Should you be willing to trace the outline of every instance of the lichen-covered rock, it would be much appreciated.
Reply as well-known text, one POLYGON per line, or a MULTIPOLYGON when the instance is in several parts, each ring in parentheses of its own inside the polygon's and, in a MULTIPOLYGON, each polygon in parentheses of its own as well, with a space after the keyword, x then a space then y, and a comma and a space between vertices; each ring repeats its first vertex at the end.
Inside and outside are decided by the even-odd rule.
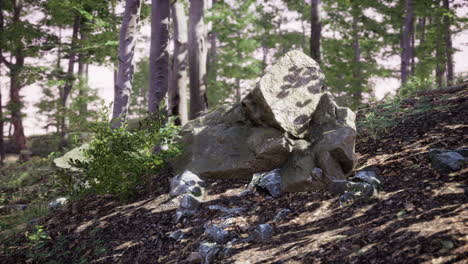
POLYGON ((252 234, 252 239, 259 242, 268 240, 272 238, 273 234, 273 227, 269 224, 259 224, 255 229, 252 234))
POLYGON ((255 174, 280 169, 276 175, 281 176, 281 191, 300 191, 325 190, 330 181, 344 179, 351 174, 356 162, 354 151, 354 145, 356 134, 354 113, 350 109, 337 106, 331 94, 322 91, 323 75, 317 63, 300 51, 291 51, 281 58, 261 80, 255 89, 239 103, 229 106, 223 106, 212 112, 189 122, 182 129, 180 142, 183 147, 183 154, 175 159, 173 163, 178 173, 188 169, 201 177, 216 178, 228 178, 251 177, 255 174))
POLYGON ((54 163, 58 168, 67 169, 73 171, 79 170, 77 168, 73 167, 70 161, 73 160, 86 161, 86 158, 84 154, 84 151, 89 148, 89 144, 86 143, 79 147, 75 148, 71 150, 66 153, 61 157, 54 159, 54 163))
POLYGON ((291 51, 284 55, 261 79, 256 88, 243 99, 242 103, 246 107, 249 118, 257 124, 270 126, 279 128, 287 132, 295 137, 302 137, 306 132, 311 116, 314 112, 320 100, 324 79, 324 75, 320 69, 318 64, 311 58, 299 51, 291 51))
POLYGON ((230 233, 221 227, 217 225, 210 225, 205 228, 205 233, 209 236, 211 240, 219 244, 223 244, 230 240, 231 235, 230 233))
POLYGON ((171 187, 170 194, 173 197, 188 193, 190 193, 196 196, 201 196, 203 192, 204 181, 197 175, 187 170, 182 173, 178 175, 171 179, 170 183, 171 187))

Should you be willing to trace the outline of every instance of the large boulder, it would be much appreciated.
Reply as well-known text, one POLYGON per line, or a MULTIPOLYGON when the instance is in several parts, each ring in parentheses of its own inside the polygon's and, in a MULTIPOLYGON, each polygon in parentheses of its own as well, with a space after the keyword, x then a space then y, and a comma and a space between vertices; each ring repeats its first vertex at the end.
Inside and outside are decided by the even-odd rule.
POLYGON ((255 89, 237 104, 223 106, 207 114, 188 123, 182 130, 180 142, 184 148, 183 154, 173 161, 177 172, 188 170, 202 177, 217 178, 251 177, 256 173, 264 173, 277 169, 281 178, 281 188, 285 191, 305 191, 325 189, 331 181, 345 179, 351 172, 355 164, 354 143, 356 132, 354 120, 355 116, 351 110, 336 105, 331 94, 322 91, 324 77, 317 63, 300 51, 291 51, 279 60, 261 80, 255 89))
POLYGON ((320 69, 318 64, 311 58, 299 51, 291 51, 279 60, 261 79, 256 88, 243 99, 242 102, 250 119, 255 123, 261 125, 266 125, 278 128, 287 132, 295 137, 302 137, 307 130, 308 124, 320 100, 324 79, 324 75, 320 69))

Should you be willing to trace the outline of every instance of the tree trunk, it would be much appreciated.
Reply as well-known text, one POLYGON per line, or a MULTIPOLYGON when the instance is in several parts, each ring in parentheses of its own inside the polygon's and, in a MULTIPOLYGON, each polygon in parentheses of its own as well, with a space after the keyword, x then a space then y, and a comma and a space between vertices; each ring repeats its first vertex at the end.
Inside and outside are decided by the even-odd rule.
MULTIPOLYGON (((23 152, 27 149, 21 112, 22 106, 20 91, 22 87, 21 78, 20 74, 23 69, 25 57, 22 44, 19 42, 12 55, 15 57, 15 64, 11 65, 10 72, 10 101, 11 121, 13 125, 14 129, 13 133, 13 137, 16 147, 20 154, 20 161, 27 161, 30 156, 23 152)), ((13 3, 13 12, 12 23, 15 24, 21 23, 20 17, 22 8, 22 1, 18 1, 14 0, 13 3)))
POLYGON ((141 0, 126 0, 125 9, 119 39, 119 54, 118 58, 119 62, 119 66, 116 83, 114 89, 114 100, 112 122, 112 127, 115 128, 120 127, 122 123, 126 120, 129 106, 131 90, 132 90, 132 81, 134 73, 134 56, 136 40, 137 28, 140 18, 141 4, 141 0))
MULTIPOLYGON (((215 30, 213 28, 212 22, 210 22, 208 28, 209 35, 208 35, 210 47, 209 48, 207 66, 207 74, 208 74, 210 78, 209 79, 215 82, 217 81, 217 68, 216 64, 217 56, 217 34, 215 30)), ((212 0, 211 7, 208 8, 212 8, 217 2, 217 0, 212 0)))
POLYGON ((401 84, 404 85, 407 81, 409 74, 409 70, 411 55, 411 39, 413 24, 413 20, 414 16, 413 11, 413 0, 406 0, 405 7, 406 12, 405 17, 404 27, 402 36, 402 40, 401 67, 401 84))
POLYGON ((320 46, 321 30, 321 26, 319 14, 319 6, 320 0, 312 0, 311 5, 311 36, 310 43, 311 57, 319 63, 320 63, 321 60, 320 55, 320 46))
POLYGON ((170 7, 169 0, 152 0, 151 29, 151 35, 150 56, 149 60, 150 76, 148 94, 148 112, 151 114, 156 114, 162 101, 167 93, 169 80, 169 57, 168 52, 169 30, 169 23, 170 7))
MULTIPOLYGON (((79 97, 82 98, 87 96, 87 87, 88 75, 87 77, 88 72, 87 65, 85 62, 85 60, 83 52, 80 52, 78 58, 78 75, 80 79, 79 81, 80 81, 79 97)), ((87 105, 85 101, 84 100, 81 106, 80 104, 80 107, 79 112, 80 116, 85 117, 87 113, 87 105)), ((81 41, 82 41, 86 40, 86 36, 84 32, 83 27, 81 27, 80 30, 80 37, 81 41)))
POLYGON ((207 103, 206 90, 207 55, 208 50, 207 43, 207 34, 204 19, 204 15, 206 0, 190 0, 189 17, 189 27, 188 50, 189 71, 190 87, 190 119, 193 119, 203 114, 203 113, 208 107, 207 103))
POLYGON ((361 67, 361 50, 359 40, 359 34, 358 36, 359 31, 358 27, 359 17, 359 6, 355 3, 353 3, 352 8, 352 37, 353 59, 353 85, 352 89, 353 101, 353 105, 356 106, 361 102, 363 85, 361 67))
MULTIPOLYGON (((449 86, 453 84, 454 74, 453 51, 452 43, 451 30, 450 28, 451 24, 451 20, 449 16, 448 15, 444 15, 444 32, 446 56, 447 72, 447 85, 449 86)), ((448 12, 449 14, 450 10, 449 0, 443 0, 443 5, 446 10, 447 14, 448 12)))
MULTIPOLYGON (((444 85, 443 81, 445 73, 446 59, 445 49, 443 41, 444 41, 444 27, 442 23, 442 14, 438 11, 435 18, 436 36, 436 82, 439 88, 443 87, 444 85)), ((440 8, 439 4, 441 3, 437 2, 437 8, 440 8)))
POLYGON ((187 90, 188 79, 187 66, 187 36, 188 32, 187 27, 187 18, 185 14, 183 3, 176 1, 171 7, 174 32, 174 49, 171 78, 169 87, 168 102, 169 115, 179 117, 176 121, 177 124, 185 125, 188 121, 188 113, 187 90))
MULTIPOLYGON (((3 110, 1 86, 0 87, 0 165, 3 166, 4 164, 5 155, 4 136, 4 127, 3 110)), ((3 8, 3 0, 0 0, 0 56, 2 56, 2 51, 3 53, 2 47, 3 43, 3 31, 4 27, 3 8)), ((0 60, 0 74, 1 72, 2 60, 0 60)))
POLYGON ((78 39, 78 35, 80 30, 81 16, 77 14, 74 21, 73 28, 68 64, 67 78, 66 83, 63 89, 61 101, 61 110, 62 114, 60 118, 61 130, 60 128, 61 140, 61 145, 63 149, 68 145, 67 140, 67 123, 66 114, 67 104, 68 98, 71 92, 75 78, 74 74, 74 70, 76 61, 76 47, 78 39))

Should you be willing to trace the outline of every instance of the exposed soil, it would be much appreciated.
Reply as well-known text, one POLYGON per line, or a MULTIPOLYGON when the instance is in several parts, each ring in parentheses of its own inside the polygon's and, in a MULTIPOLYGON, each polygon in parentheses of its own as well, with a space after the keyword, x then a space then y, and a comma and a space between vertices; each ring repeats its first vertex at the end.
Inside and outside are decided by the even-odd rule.
MULTIPOLYGON (((441 174, 431 168, 427 152, 431 148, 455 148, 468 147, 468 89, 455 94, 425 96, 404 101, 403 108, 415 110, 396 121, 396 126, 380 134, 376 140, 361 132, 356 145, 360 167, 374 167, 385 180, 384 189, 374 198, 341 206, 337 197, 324 192, 286 194, 279 198, 270 199, 259 194, 242 197, 235 196, 245 189, 248 180, 238 180, 211 182, 208 188, 208 195, 198 216, 175 226, 174 221, 176 206, 167 195, 169 175, 161 176, 138 201, 127 205, 122 205, 110 197, 90 197, 72 204, 41 221, 51 237, 51 242, 44 247, 55 254, 43 258, 44 262, 55 260, 60 263, 158 263, 185 263, 190 253, 196 251, 200 242, 207 239, 203 233, 205 221, 222 222, 222 212, 207 209, 209 205, 215 204, 233 208, 242 207, 248 210, 235 218, 228 230, 243 240, 258 224, 269 223, 274 226, 274 237, 266 242, 242 242, 236 243, 230 256, 218 256, 214 263, 430 263, 468 263, 468 169, 449 174, 441 174), (284 207, 293 210, 282 222, 274 223, 272 218, 284 207), (170 238, 169 233, 181 228, 187 233, 179 243, 170 238)), ((22 248, 12 248, 13 255, 0 259, 1 263, 24 263, 28 261, 22 248)), ((386 111, 378 106, 376 111, 386 111)))

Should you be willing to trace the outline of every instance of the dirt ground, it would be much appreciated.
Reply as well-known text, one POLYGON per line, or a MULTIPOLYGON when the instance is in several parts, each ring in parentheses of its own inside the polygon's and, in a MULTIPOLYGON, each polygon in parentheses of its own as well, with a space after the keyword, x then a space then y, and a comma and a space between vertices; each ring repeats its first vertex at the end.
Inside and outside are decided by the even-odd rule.
MULTIPOLYGON (((235 196, 244 190, 249 180, 212 181, 207 189, 207 196, 198 216, 174 226, 175 205, 167 195, 169 176, 162 176, 151 185, 137 202, 123 206, 110 197, 90 197, 72 204, 40 221, 51 237, 51 242, 45 246, 52 256, 44 256, 44 263, 108 263, 186 263, 190 253, 196 251, 200 242, 207 240, 203 225, 208 221, 218 223, 226 220, 222 212, 207 209, 209 205, 220 205, 231 208, 247 208, 242 214, 231 218, 228 230, 241 240, 247 237, 258 224, 269 223, 274 226, 273 239, 262 243, 245 241, 236 243, 229 255, 220 255, 214 263, 388 263, 468 263, 468 169, 449 174, 441 174, 431 168, 427 152, 431 148, 455 148, 468 147, 468 90, 453 94, 414 98, 403 102, 403 109, 425 109, 398 119, 395 126, 374 139, 362 130, 356 144, 359 161, 358 168, 374 167, 385 180, 384 189, 372 199, 341 205, 337 197, 324 192, 287 194, 273 199, 256 193, 242 197, 235 196), (293 210, 282 222, 273 222, 274 216, 284 207, 293 210), (168 236, 178 228, 186 232, 185 237, 178 243, 168 236)), ((16 253, 0 263, 18 263, 33 262, 28 257, 21 254, 21 248, 17 248, 16 253)))

